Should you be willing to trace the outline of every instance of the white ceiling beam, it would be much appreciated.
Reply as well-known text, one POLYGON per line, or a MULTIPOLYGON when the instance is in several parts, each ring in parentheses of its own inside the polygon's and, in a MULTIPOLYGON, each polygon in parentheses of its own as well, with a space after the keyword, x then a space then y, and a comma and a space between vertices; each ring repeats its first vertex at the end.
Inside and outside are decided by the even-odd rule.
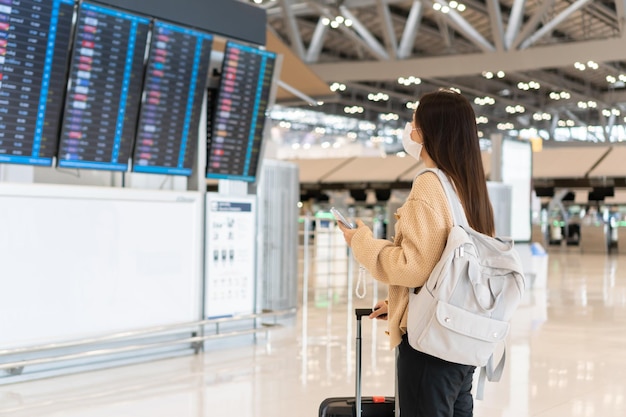
POLYGON ((391 16, 388 5, 387 0, 378 0, 378 5, 379 18, 381 19, 383 30, 383 34, 385 42, 389 55, 393 57, 397 57, 397 43, 394 26, 392 21, 391 16))
MULTIPOLYGON (((381 60, 388 60, 389 57, 383 47, 378 44, 378 49, 372 49, 371 45, 351 29, 342 24, 338 26, 337 30, 341 31, 344 35, 359 45, 367 49, 377 58, 381 60)), ((335 19, 335 16, 326 8, 314 2, 309 3, 322 17, 326 17, 331 21, 335 19)), ((351 18, 344 14, 344 17, 352 19, 351 18)), ((356 22, 353 20, 353 28, 356 22)), ((362 26, 360 22, 357 23, 362 26)), ((353 15, 348 12, 351 16, 353 15)))
POLYGON ((435 18, 439 30, 439 34, 446 48, 450 49, 452 46, 452 42, 451 35, 452 29, 450 29, 446 20, 441 15, 437 15, 435 18))
POLYGON ((521 32, 517 34, 512 43, 509 49, 515 49, 533 32, 534 32, 539 24, 547 14, 548 10, 554 6, 555 0, 547 0, 542 3, 540 7, 523 27, 521 32))
POLYGON ((625 27, 626 23, 626 0, 615 0, 615 4, 618 24, 620 29, 620 33, 623 34, 624 32, 625 27))
MULTIPOLYGON (((316 7, 312 5, 307 1, 296 3, 291 5, 292 12, 297 16, 311 14, 315 14, 316 7)), ((351 9, 366 8, 375 6, 378 0, 346 0, 341 4, 351 9)), ((267 17, 273 17, 280 16, 283 12, 280 6, 275 6, 267 9, 267 17)), ((402 4, 406 3, 406 0, 387 0, 387 4, 402 4)), ((318 2, 319 7, 332 7, 334 3, 327 2, 327 4, 323 4, 322 2, 318 2)))
POLYGON ((405 59, 411 55, 417 32, 420 26, 422 15, 423 6, 421 0, 414 0, 408 15, 398 49, 397 56, 400 59, 405 59))
POLYGON ((532 35, 522 42, 519 49, 526 49, 544 36, 550 33, 560 24, 570 16, 570 15, 579 10, 592 0, 578 0, 572 4, 563 11, 548 23, 532 35))
POLYGON ((378 41, 371 33, 366 26, 361 23, 356 17, 348 8, 344 6, 340 6, 339 9, 344 18, 352 20, 352 27, 357 34, 363 39, 368 47, 378 59, 389 60, 390 58, 388 54, 384 48, 378 41))
POLYGON ((310 67, 323 79, 329 81, 386 80, 413 75, 423 77, 448 77, 481 74, 484 70, 522 71, 546 68, 557 68, 570 65, 577 61, 586 62, 591 59, 597 62, 610 61, 619 61, 624 59, 623 51, 626 38, 613 38, 609 39, 567 43, 517 50, 501 52, 454 55, 439 57, 419 58, 393 61, 393 66, 390 62, 374 61, 344 61, 337 63, 316 64, 310 67))
POLYGON ((511 10, 509 17, 505 38, 505 49, 511 49, 512 44, 518 34, 521 27, 524 16, 524 7, 527 0, 515 0, 511 10))
POLYGON ((283 16, 287 30, 292 50, 294 51, 301 60, 304 60, 305 56, 304 48, 302 40, 295 16, 294 15, 291 10, 290 5, 291 0, 281 0, 281 8, 283 12, 283 16))
POLYGON ((325 35, 328 29, 328 25, 324 25, 322 22, 324 17, 320 17, 317 24, 313 34, 312 39, 306 54, 305 61, 309 63, 317 62, 319 58, 324 41, 325 35))
MULTIPOLYGON (((485 52, 490 52, 495 51, 495 47, 491 44, 470 24, 458 13, 455 10, 451 9, 448 13, 441 13, 451 26, 461 34, 485 52)), ((442 6, 449 7, 446 0, 434 0, 442 6)))
POLYGON ((502 15, 500 7, 500 0, 487 0, 488 11, 490 20, 490 25, 492 30, 492 34, 496 51, 503 51, 505 48, 505 40, 503 25, 502 15))

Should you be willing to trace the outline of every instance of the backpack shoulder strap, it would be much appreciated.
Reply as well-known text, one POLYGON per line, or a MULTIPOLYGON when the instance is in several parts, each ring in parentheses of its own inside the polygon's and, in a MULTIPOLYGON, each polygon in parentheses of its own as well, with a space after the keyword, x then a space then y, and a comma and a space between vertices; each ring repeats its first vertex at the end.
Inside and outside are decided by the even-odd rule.
POLYGON ((480 368, 480 372, 477 384, 476 397, 477 400, 482 400, 484 396, 484 392, 485 380, 489 380, 491 382, 498 382, 501 377, 503 372, 506 359, 506 344, 501 358, 499 362, 494 369, 493 362, 494 358, 493 353, 488 361, 486 365, 480 368))
POLYGON ((469 224, 459 198, 450 181, 446 174, 438 168, 425 168, 417 174, 416 177, 428 171, 435 173, 438 177, 443 187, 453 219, 454 225, 459 225, 463 227, 467 230, 469 230, 469 224))

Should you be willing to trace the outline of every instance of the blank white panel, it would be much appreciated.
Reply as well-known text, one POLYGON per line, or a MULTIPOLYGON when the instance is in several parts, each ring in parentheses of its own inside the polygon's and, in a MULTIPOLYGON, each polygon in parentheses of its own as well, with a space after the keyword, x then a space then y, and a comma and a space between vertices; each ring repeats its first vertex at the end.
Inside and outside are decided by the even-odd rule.
POLYGON ((383 158, 379 157, 364 157, 356 158, 349 163, 340 167, 324 178, 323 182, 362 182, 395 181, 402 175, 413 169, 416 174, 418 162, 413 157, 399 157, 394 155, 383 158))
POLYGON ((343 164, 350 160, 350 158, 334 158, 330 159, 300 159, 290 160, 288 161, 299 166, 299 179, 300 183, 313 183, 318 182, 327 174, 343 164))
POLYGON ((622 176, 622 177, 626 175, 626 147, 622 146, 614 146, 610 153, 591 171, 590 176, 610 176, 608 177, 622 176))
POLYGON ((533 153, 533 178, 564 178, 571 177, 578 178, 583 177, 602 156, 608 150, 607 146, 592 147, 564 148, 546 148, 544 147, 542 151, 533 153))
POLYGON ((21 184, 0 184, 0 294, 4 295, 0 307, 1 348, 68 340, 158 325, 192 321, 200 318, 202 259, 202 202, 199 192, 154 191, 66 186, 21 184))

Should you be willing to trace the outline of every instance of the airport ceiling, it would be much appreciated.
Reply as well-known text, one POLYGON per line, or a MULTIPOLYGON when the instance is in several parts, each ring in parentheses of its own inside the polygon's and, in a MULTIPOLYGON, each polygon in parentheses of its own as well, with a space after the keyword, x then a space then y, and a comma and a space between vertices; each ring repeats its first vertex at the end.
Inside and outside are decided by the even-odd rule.
MULTIPOLYGON (((413 109, 408 107, 423 93, 438 88, 457 88, 474 103, 477 116, 483 116, 479 127, 485 136, 511 129, 537 128, 549 132, 551 139, 557 127, 586 127, 588 141, 605 143, 615 139, 611 132, 623 125, 626 114, 626 0, 422 0, 248 0, 267 11, 268 31, 280 39, 328 85, 335 83, 335 92, 327 91, 310 98, 325 103, 317 109, 332 114, 346 114, 345 110, 363 108, 357 117, 376 121, 381 114, 398 114, 401 120, 409 120, 413 109)), ((307 100, 297 99, 285 103, 294 106, 308 106, 307 100)))

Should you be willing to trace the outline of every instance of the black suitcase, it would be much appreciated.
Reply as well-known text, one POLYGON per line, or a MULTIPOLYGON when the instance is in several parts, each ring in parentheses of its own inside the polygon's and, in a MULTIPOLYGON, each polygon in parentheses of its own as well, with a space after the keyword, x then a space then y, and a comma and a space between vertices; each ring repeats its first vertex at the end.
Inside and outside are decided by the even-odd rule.
POLYGON ((355 309, 357 322, 356 341, 356 397, 334 397, 323 400, 319 409, 319 417, 395 417, 395 401, 394 397, 379 397, 373 396, 361 397, 361 351, 362 347, 361 330, 361 318, 370 314, 371 309, 355 309))

